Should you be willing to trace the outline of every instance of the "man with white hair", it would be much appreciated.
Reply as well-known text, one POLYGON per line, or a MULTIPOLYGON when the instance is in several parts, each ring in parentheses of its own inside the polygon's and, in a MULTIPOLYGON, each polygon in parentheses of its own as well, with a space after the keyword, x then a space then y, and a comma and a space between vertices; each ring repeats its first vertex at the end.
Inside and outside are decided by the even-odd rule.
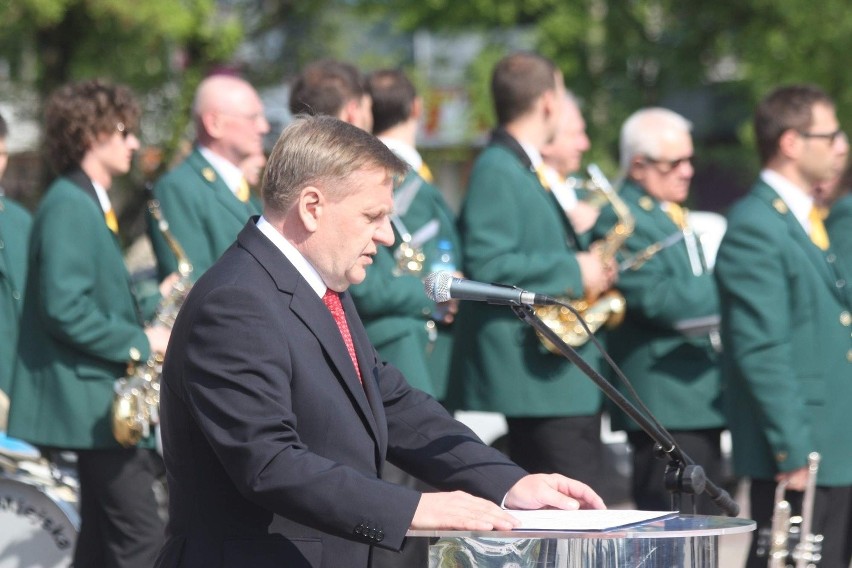
MULTIPOLYGON (((159 180, 154 191, 172 233, 184 250, 193 268, 193 278, 197 278, 212 265, 230 244, 250 217, 260 213, 260 201, 250 193, 249 183, 241 167, 245 162, 263 154, 263 136, 270 130, 261 100, 253 87, 243 79, 227 75, 213 75, 203 80, 197 89, 193 107, 193 116, 196 132, 195 147, 183 162, 159 180)), ((159 277, 163 278, 177 269, 176 258, 153 222, 149 232, 157 259, 159 277)))
MULTIPOLYGON (((642 400, 685 452, 704 469, 710 479, 718 482, 721 472, 720 437, 724 424, 720 403, 720 378, 716 351, 711 340, 712 326, 693 325, 689 322, 713 322, 718 316, 718 301, 712 276, 704 267, 700 243, 689 227, 682 204, 687 198, 694 171, 692 164, 693 148, 690 122, 675 112, 662 108, 645 108, 634 113, 624 123, 620 135, 621 165, 624 180, 620 195, 635 219, 634 231, 623 246, 622 269, 617 286, 625 297, 627 306, 624 322, 610 334, 609 353, 631 381, 642 400), (657 245, 662 248, 644 262, 635 260, 657 245)), ((673 504, 663 481, 667 462, 654 458, 654 441, 621 412, 613 412, 613 427, 626 430, 633 449, 633 497, 639 509, 666 510, 673 504)), ((593 231, 595 238, 602 238, 618 220, 611 206, 606 206, 593 231)), ((717 514, 718 510, 705 495, 697 500, 697 511, 703 514, 717 514)))

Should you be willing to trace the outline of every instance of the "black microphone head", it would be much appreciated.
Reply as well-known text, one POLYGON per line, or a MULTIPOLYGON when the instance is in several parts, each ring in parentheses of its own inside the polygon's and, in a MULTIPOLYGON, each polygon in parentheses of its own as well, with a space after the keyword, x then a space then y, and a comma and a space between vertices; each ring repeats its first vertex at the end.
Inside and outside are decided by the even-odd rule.
POLYGON ((426 296, 433 301, 437 303, 448 302, 451 298, 450 291, 450 287, 453 277, 453 273, 448 271, 431 272, 424 280, 424 288, 426 296))

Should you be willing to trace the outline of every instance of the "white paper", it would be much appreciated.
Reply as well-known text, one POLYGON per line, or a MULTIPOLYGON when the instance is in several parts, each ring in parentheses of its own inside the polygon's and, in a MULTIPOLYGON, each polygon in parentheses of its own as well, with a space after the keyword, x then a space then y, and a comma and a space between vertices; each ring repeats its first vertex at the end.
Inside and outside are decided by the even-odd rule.
POLYGON ((549 510, 506 510, 513 516, 518 519, 522 524, 514 530, 553 530, 576 531, 604 531, 626 526, 634 525, 657 519, 676 516, 677 512, 667 511, 612 510, 577 510, 573 511, 549 510))

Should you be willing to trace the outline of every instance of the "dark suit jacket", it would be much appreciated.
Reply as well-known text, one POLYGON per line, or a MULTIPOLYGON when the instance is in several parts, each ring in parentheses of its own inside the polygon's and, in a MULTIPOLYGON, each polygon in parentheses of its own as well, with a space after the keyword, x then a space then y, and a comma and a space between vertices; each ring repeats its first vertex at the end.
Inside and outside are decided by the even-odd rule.
MULTIPOLYGON (((260 213, 261 205, 254 195, 245 203, 241 202, 228 187, 216 171, 196 148, 185 160, 158 181, 154 190, 164 216, 174 237, 182 247, 193 267, 192 279, 196 279, 208 269, 231 244, 250 216, 260 213)), ((178 269, 175 256, 153 220, 149 217, 149 233, 157 260, 159 277, 163 278, 178 269)))
POLYGON ((816 247, 777 193, 767 184, 761 181, 728 212, 728 227, 717 256, 715 273, 719 288, 722 322, 724 397, 732 436, 735 473, 759 479, 771 479, 780 471, 789 471, 805 466, 808 452, 817 451, 822 454, 818 482, 822 486, 852 485, 852 452, 849 448, 850 404, 852 400, 852 350, 850 309, 845 280, 839 275, 833 250, 823 251, 816 247))
POLYGON ((434 399, 410 387, 395 368, 382 362, 370 342, 348 294, 341 295, 365 384, 359 382, 339 331, 323 302, 277 248, 256 227, 253 219, 241 232, 235 245, 196 283, 175 324, 163 374, 162 429, 170 497, 168 540, 157 566, 290 567, 367 567, 371 545, 399 549, 420 497, 418 492, 380 480, 385 459, 438 487, 463 489, 497 502, 526 473, 496 451, 482 444, 470 430, 453 420, 434 399))

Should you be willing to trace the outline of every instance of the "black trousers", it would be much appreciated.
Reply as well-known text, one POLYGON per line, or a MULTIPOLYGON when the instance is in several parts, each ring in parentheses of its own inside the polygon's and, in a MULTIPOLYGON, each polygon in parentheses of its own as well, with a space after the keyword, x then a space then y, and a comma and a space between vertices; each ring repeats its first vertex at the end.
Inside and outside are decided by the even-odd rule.
POLYGON ((589 416, 563 417, 507 418, 508 428, 509 456, 517 464, 531 473, 559 473, 587 484, 597 491, 605 474, 603 466, 603 444, 600 437, 601 423, 601 413, 589 416))
MULTIPOLYGON (((822 551, 822 559, 818 564, 819 568, 849 568, 852 557, 850 546, 852 539, 852 486, 828 487, 818 485, 815 494, 812 527, 814 534, 823 534, 822 551)), ((752 480, 750 489, 751 517, 757 524, 757 530, 753 532, 752 542, 746 566, 750 568, 766 568, 768 559, 756 555, 760 529, 768 530, 771 525, 776 485, 775 481, 763 480, 752 480)), ((788 491, 785 496, 790 503, 794 514, 801 514, 802 493, 798 492, 788 491)))
POLYGON ((80 500, 81 528, 74 555, 74 568, 151 568, 164 541, 164 522, 159 516, 154 484, 164 472, 162 458, 154 450, 132 449, 86 450, 78 451, 78 468, 81 496, 80 500))
MULTIPOLYGON (((665 487, 664 478, 668 460, 658 459, 654 453, 654 442, 644 431, 632 431, 627 434, 633 450, 633 460, 632 495, 638 509, 643 510, 672 510, 672 495, 665 487)), ((722 482, 722 459, 720 443, 722 429, 711 429, 675 431, 670 432, 678 445, 697 465, 701 465, 704 469, 706 476, 718 485, 722 482)), ((709 515, 717 515, 724 514, 705 493, 695 499, 696 514, 709 515)), ((693 498, 688 495, 681 495, 680 511, 688 515, 692 513, 693 498)))

